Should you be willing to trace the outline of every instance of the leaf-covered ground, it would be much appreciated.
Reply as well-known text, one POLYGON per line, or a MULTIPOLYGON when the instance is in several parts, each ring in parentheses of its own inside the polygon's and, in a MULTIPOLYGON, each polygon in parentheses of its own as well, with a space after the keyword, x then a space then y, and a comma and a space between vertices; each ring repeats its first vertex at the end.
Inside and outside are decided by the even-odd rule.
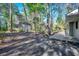
POLYGON ((56 40, 52 39, 51 41, 48 37, 46 37, 42 34, 38 34, 30 33, 29 35, 24 37, 24 38, 19 39, 9 43, 11 45, 7 45, 7 43, 4 43, 8 46, 4 47, 0 47, 0 56, 75 56, 79 55, 79 46, 78 45, 74 45, 70 43, 61 41, 60 40, 56 40))

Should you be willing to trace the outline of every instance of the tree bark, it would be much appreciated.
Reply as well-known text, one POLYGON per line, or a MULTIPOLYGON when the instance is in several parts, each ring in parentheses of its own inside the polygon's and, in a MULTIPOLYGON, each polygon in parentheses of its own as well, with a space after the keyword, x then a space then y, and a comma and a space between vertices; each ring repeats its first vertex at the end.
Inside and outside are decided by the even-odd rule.
POLYGON ((10 3, 10 22, 11 20, 10 27, 11 27, 10 29, 11 33, 13 29, 13 25, 12 22, 13 24, 12 17, 12 3, 10 3))
POLYGON ((25 17, 26 23, 27 21, 27 16, 25 4, 23 2, 24 11, 25 17))
POLYGON ((47 5, 47 25, 48 31, 48 35, 51 35, 51 20, 50 11, 49 7, 51 6, 48 4, 47 5))
MULTIPOLYGON (((25 4, 23 2, 24 11, 26 23, 28 23, 27 16, 25 4)), ((28 30, 27 28, 27 33, 28 31, 28 30)), ((28 28, 28 26, 26 27, 28 28)))

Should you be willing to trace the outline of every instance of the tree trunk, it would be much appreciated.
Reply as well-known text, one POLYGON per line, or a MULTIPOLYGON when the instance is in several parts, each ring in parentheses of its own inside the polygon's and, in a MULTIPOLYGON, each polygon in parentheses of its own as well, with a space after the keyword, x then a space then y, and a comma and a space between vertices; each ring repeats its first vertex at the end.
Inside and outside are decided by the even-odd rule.
POLYGON ((11 20, 10 27, 11 27, 10 29, 11 33, 13 29, 13 25, 12 22, 13 24, 12 17, 12 3, 10 3, 10 22, 11 20))
POLYGON ((42 17, 40 13, 40 22, 39 27, 41 33, 42 30, 41 25, 42 19, 41 21, 42 17))
POLYGON ((1 29, 1 19, 0 21, 0 31, 1 29))
MULTIPOLYGON (((28 24, 27 16, 25 4, 23 3, 24 10, 25 18, 25 19, 28 24)), ((28 26, 26 27, 28 28, 28 26)), ((28 33, 28 29, 27 30, 28 33)))
POLYGON ((49 10, 50 5, 48 3, 47 6, 47 25, 48 31, 48 35, 51 35, 51 23, 50 12, 50 8, 49 10))
POLYGON ((50 4, 50 20, 51 20, 50 24, 51 22, 50 26, 51 34, 53 30, 53 23, 52 12, 52 4, 50 4))

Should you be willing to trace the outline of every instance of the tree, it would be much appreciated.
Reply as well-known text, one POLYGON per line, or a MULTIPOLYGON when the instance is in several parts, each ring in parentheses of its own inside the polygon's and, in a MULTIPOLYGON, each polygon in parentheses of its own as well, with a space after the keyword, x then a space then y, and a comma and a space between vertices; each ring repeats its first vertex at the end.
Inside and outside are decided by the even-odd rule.
POLYGON ((7 31, 8 25, 9 13, 9 4, 7 3, 3 4, 0 4, 0 20, 1 24, 3 20, 3 23, 4 21, 4 24, 0 26, 2 30, 2 26, 5 30, 6 29, 7 31), (1 19, 3 19, 2 21, 1 19), (4 26, 5 27, 3 27, 3 26, 4 26))
POLYGON ((67 3, 66 6, 67 14, 73 11, 74 10, 79 8, 79 4, 75 3, 67 3))
POLYGON ((31 16, 31 14, 33 14, 33 18, 32 20, 34 24, 34 27, 36 32, 36 29, 41 29, 39 28, 40 27, 41 18, 40 17, 41 17, 41 12, 44 11, 44 4, 35 3, 34 5, 32 2, 31 4, 27 4, 28 7, 29 9, 29 12, 31 16), (38 25, 35 25, 37 20, 38 21, 38 19, 37 18, 39 18, 40 20, 39 20, 38 25), (34 19, 36 19, 34 20, 34 19), (37 28, 38 27, 38 28, 37 28))
POLYGON ((48 34, 50 35, 52 31, 52 20, 53 22, 52 17, 52 11, 51 7, 52 9, 52 4, 47 4, 47 22, 48 34))
POLYGON ((26 11, 27 13, 26 9, 26 5, 27 4, 23 3, 23 8, 25 16, 26 23, 27 22, 28 22, 27 18, 27 14, 26 11))
POLYGON ((12 3, 10 3, 10 16, 9 14, 11 22, 10 25, 11 23, 10 28, 11 26, 10 30, 12 33, 13 29, 13 25, 12 22, 13 24, 12 15, 12 3))

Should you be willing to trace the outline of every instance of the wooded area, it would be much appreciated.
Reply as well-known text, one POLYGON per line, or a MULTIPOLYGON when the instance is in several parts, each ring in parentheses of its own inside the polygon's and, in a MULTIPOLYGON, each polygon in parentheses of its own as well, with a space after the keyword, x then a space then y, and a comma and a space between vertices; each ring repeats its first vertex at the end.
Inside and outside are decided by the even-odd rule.
POLYGON ((71 42, 67 39, 70 39, 64 36, 66 35, 64 33, 63 35, 62 32, 64 32, 65 33, 66 27, 67 26, 66 19, 67 14, 71 12, 79 7, 79 4, 73 3, 60 3, 62 4, 54 3, 0 3, 0 55, 46 55, 47 52, 49 56, 50 55, 54 55, 53 53, 57 53, 56 55, 79 55, 78 53, 79 49, 78 50, 75 48, 79 48, 79 46, 76 45, 79 44, 76 40, 75 42, 77 43, 73 43, 73 39, 71 42), (64 37, 68 40, 63 40, 61 38, 61 40, 53 38, 50 38, 50 37, 55 35, 56 34, 64 37), (23 52, 18 52, 19 47, 21 47, 21 49, 22 50, 19 50, 23 52), (77 51, 75 53, 73 50, 73 49, 77 51), (71 49, 69 50, 65 51, 67 50, 64 49, 71 49), (14 52, 16 49, 16 53, 14 52), (61 33, 62 34, 58 34, 59 33, 61 33), (22 51, 23 48, 24 51, 22 51), (29 52, 29 53, 26 52, 30 51, 29 52), (55 50, 52 50, 53 49, 55 50), (53 52, 54 51, 56 52, 53 52))

